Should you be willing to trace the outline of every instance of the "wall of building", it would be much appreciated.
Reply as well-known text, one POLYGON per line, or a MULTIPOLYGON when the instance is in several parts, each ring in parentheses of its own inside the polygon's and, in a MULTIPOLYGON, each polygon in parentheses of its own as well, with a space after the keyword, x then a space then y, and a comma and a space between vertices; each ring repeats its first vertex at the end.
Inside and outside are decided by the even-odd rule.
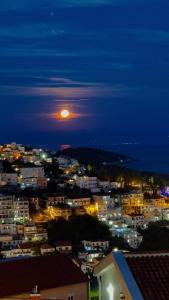
POLYGON ((120 276, 118 276, 116 268, 114 265, 111 265, 102 273, 101 278, 101 300, 107 299, 108 300, 119 300, 120 298, 120 293, 123 293, 125 296, 125 300, 130 300, 132 299, 127 289, 124 288, 124 284, 120 276))
POLYGON ((99 285, 99 296, 100 294, 99 300, 119 300, 120 298, 120 293, 123 293, 125 296, 125 300, 132 300, 132 298, 128 289, 123 279, 123 277, 118 267, 112 257, 112 254, 110 254, 96 267, 95 274, 97 274, 98 281, 99 285))

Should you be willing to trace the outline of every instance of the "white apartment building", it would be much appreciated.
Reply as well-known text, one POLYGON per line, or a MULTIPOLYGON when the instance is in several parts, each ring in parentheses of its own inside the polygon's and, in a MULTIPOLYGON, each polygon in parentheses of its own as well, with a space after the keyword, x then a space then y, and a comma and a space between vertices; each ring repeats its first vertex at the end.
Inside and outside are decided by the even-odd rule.
POLYGON ((89 206, 91 202, 91 198, 89 197, 74 197, 76 198, 71 198, 68 202, 68 204, 74 207, 79 207, 83 206, 84 207, 89 206))
POLYGON ((29 201, 23 198, 24 199, 20 198, 15 198, 13 203, 14 211, 14 220, 17 221, 22 221, 29 220, 29 201))
POLYGON ((75 159, 63 156, 59 156, 58 158, 57 156, 57 162, 59 166, 59 168, 64 169, 69 167, 78 166, 79 166, 79 162, 75 159))
POLYGON ((16 223, 19 222, 24 222, 24 221, 29 219, 29 203, 27 200, 20 198, 16 198, 13 196, 4 195, 0 195, 0 234, 9 234, 14 235, 12 234, 17 234, 17 227, 16 223))
POLYGON ((17 231, 17 227, 15 223, 2 223, 4 224, 0 224, 0 235, 16 235, 17 231))
POLYGON ((20 169, 20 183, 22 188, 27 188, 29 187, 34 188, 45 189, 47 186, 47 178, 46 180, 45 175, 44 168, 42 167, 25 167, 20 169))
POLYGON ((0 173, 0 185, 17 185, 18 178, 17 173, 0 173))
POLYGON ((110 181, 99 181, 98 183, 99 187, 101 187, 103 189, 110 189, 110 181))
POLYGON ((0 224, 8 224, 13 223, 14 217, 13 211, 13 207, 14 197, 13 196, 1 195, 0 196, 0 224))
POLYGON ((91 241, 83 240, 82 243, 83 247, 88 251, 89 250, 94 250, 100 248, 104 250, 104 251, 108 249, 109 247, 109 241, 101 241, 103 240, 91 241))
POLYGON ((55 246, 56 250, 57 251, 62 253, 69 254, 72 252, 72 246, 71 242, 67 241, 58 241, 60 242, 56 242, 55 246))
POLYGON ((75 181, 76 185, 80 188, 83 189, 81 188, 92 190, 97 189, 98 185, 98 181, 97 177, 81 176, 83 177, 77 177, 75 181))
POLYGON ((126 229, 126 232, 123 237, 124 237, 124 239, 128 244, 131 248, 135 249, 139 248, 140 245, 143 239, 143 236, 138 233, 137 231, 128 229, 127 231, 126 229))
POLYGON ((124 188, 124 182, 120 183, 121 182, 110 182, 110 188, 113 189, 117 189, 124 188))
POLYGON ((41 189, 46 189, 47 187, 47 179, 45 178, 30 177, 28 178, 23 178, 21 181, 21 188, 24 188, 22 189, 26 188, 41 189))
POLYGON ((65 195, 62 195, 53 194, 49 195, 45 195, 46 200, 45 198, 46 206, 47 208, 51 206, 57 206, 59 202, 60 203, 64 203, 66 202, 65 199, 65 195))
POLYGON ((21 168, 20 171, 20 175, 21 179, 24 178, 22 179, 31 178, 43 178, 45 177, 44 168, 42 167, 23 167, 25 168, 21 168))
POLYGON ((143 214, 134 214, 130 215, 125 215, 124 218, 125 222, 128 226, 133 228, 135 229, 140 227, 141 228, 145 229, 146 227, 146 223, 145 218, 143 214))

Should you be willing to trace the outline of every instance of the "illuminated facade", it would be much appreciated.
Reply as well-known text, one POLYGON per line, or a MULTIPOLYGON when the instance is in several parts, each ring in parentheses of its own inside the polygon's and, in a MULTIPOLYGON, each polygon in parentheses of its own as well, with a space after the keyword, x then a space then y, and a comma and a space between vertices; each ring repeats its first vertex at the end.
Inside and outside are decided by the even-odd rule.
POLYGON ((125 196, 122 197, 122 200, 123 214, 128 214, 126 215, 135 214, 142 214, 143 209, 144 205, 144 198, 142 193, 134 194, 129 194, 125 196))

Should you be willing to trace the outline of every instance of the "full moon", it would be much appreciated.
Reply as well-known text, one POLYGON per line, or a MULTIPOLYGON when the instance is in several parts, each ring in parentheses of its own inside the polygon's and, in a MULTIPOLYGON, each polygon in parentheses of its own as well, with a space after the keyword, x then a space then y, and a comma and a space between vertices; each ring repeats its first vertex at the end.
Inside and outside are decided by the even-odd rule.
POLYGON ((69 110, 65 109, 66 110, 62 110, 60 113, 61 117, 66 119, 67 118, 71 115, 70 114, 69 110))

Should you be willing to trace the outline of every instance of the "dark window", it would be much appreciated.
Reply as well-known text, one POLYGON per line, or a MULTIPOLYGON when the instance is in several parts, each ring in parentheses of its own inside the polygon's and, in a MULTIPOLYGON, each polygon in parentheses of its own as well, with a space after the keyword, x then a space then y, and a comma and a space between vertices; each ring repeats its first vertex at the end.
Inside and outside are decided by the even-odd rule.
POLYGON ((75 300, 74 296, 70 295, 72 296, 68 296, 68 300, 75 300))

